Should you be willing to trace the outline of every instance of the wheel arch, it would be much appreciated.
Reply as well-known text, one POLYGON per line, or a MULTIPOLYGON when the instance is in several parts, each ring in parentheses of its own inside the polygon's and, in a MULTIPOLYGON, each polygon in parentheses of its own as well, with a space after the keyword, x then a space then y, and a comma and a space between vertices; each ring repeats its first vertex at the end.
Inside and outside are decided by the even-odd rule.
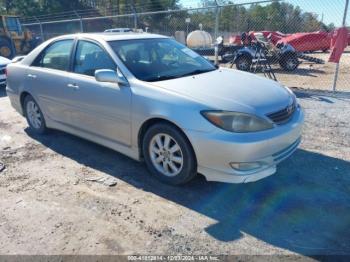
POLYGON ((138 132, 137 140, 139 151, 139 155, 140 159, 143 159, 143 152, 142 147, 144 136, 149 128, 156 124, 163 123, 168 124, 174 127, 182 134, 189 144, 194 156, 197 166, 197 159, 195 151, 193 146, 190 140, 184 131, 175 123, 171 121, 164 118, 158 117, 154 117, 149 119, 148 119, 144 122, 142 124, 138 132))
POLYGON ((251 53, 247 51, 241 51, 237 53, 237 58, 235 59, 237 59, 244 56, 248 58, 253 59, 253 57, 251 53))
POLYGON ((25 91, 23 91, 22 93, 21 91, 20 98, 20 103, 23 116, 25 116, 24 102, 26 97, 29 96, 33 97, 29 92, 25 91))

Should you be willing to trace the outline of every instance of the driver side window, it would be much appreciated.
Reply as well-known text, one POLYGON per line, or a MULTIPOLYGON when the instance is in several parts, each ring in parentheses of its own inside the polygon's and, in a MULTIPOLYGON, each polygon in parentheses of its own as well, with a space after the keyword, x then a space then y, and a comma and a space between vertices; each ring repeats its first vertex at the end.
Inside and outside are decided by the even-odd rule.
POLYGON ((76 55, 74 61, 74 72, 80 74, 90 76, 94 76, 96 70, 103 69, 107 69, 116 70, 117 67, 114 62, 106 52, 98 45, 94 43, 88 41, 80 40, 77 48, 76 55))

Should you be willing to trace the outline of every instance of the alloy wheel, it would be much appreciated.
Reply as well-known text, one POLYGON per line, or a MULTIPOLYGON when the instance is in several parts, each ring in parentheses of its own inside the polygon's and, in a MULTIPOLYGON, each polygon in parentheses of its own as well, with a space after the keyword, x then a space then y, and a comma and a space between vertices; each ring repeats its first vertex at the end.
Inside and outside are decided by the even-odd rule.
POLYGON ((29 101, 26 106, 26 111, 28 119, 31 125, 36 129, 40 129, 42 125, 42 121, 40 111, 37 105, 33 101, 29 101))
POLYGON ((162 133, 154 136, 151 141, 149 145, 149 152, 153 166, 161 173, 166 176, 171 177, 178 175, 181 171, 184 163, 184 159, 182 151, 179 145, 174 138, 167 134, 162 133))

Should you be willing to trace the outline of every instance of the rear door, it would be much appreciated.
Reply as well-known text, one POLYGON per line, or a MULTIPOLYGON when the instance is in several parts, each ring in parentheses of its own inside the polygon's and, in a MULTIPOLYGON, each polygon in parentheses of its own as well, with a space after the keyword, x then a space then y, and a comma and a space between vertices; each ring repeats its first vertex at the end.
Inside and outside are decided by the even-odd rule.
POLYGON ((71 95, 71 91, 67 86, 69 78, 67 77, 70 64, 70 59, 74 41, 73 39, 57 40, 51 44, 36 58, 31 66, 27 70, 26 74, 27 84, 37 102, 38 102, 46 117, 58 122, 65 123, 70 123, 70 108, 72 101, 67 98, 71 95))
POLYGON ((117 70, 117 66, 104 48, 97 42, 86 40, 79 40, 73 60, 73 68, 68 85, 72 87, 75 91, 71 99, 75 107, 72 113, 72 123, 76 128, 91 134, 128 146, 131 144, 131 119, 130 115, 131 99, 131 91, 129 87, 123 86, 113 83, 102 83, 96 81, 94 75, 96 70, 101 69, 106 69, 117 70))

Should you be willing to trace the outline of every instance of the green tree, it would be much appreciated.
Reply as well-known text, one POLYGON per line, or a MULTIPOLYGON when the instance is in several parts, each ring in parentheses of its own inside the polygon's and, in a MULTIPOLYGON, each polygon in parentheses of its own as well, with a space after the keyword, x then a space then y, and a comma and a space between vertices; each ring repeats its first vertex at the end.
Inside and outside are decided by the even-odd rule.
MULTIPOLYGON (((327 26, 319 21, 319 18, 314 13, 304 12, 300 7, 284 2, 275 1, 270 4, 263 5, 253 4, 249 6, 225 6, 219 8, 219 31, 224 32, 238 33, 250 31, 267 30, 281 31, 287 33, 291 33, 303 31, 332 30, 334 25, 327 26)), ((133 14, 135 10, 138 13, 181 9, 181 0, 0 0, 0 9, 3 14, 15 14, 21 16, 33 16, 84 9, 91 9, 89 12, 96 16, 124 14, 133 14)), ((152 32, 172 32, 175 30, 185 30, 186 27, 185 18, 190 17, 191 19, 189 26, 190 31, 197 29, 199 24, 203 24, 203 29, 210 32, 214 32, 216 9, 214 0, 200 0, 200 6, 205 8, 197 11, 163 12, 137 16, 138 25, 142 28, 149 27, 152 32)), ((115 18, 115 26, 129 26, 133 25, 134 17, 131 15, 127 17, 115 18)), ((233 4, 230 0, 221 0, 220 4, 233 4)))
POLYGON ((0 2, 2 13, 3 14, 11 15, 30 16, 37 15, 37 14, 40 9, 40 7, 37 1, 33 0, 2 0, 0 2))

